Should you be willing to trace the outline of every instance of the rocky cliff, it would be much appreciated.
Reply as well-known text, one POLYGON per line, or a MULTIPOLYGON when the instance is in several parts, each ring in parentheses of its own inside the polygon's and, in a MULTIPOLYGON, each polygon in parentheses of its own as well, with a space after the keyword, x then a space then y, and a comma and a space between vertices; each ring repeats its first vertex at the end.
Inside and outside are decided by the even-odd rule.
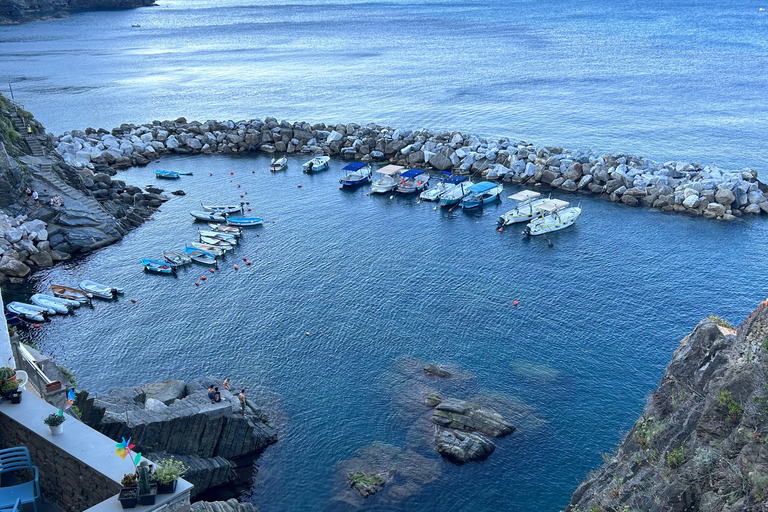
POLYGON ((67 11, 91 9, 120 9, 133 8, 154 5, 154 0, 6 0, 0 3, 0 24, 17 23, 50 17, 61 17, 67 15, 67 11))
POLYGON ((665 512, 669 511, 736 512, 767 510, 768 505, 768 386, 766 379, 768 360, 768 301, 766 301, 736 330, 728 328, 717 318, 703 320, 680 343, 664 373, 657 390, 651 394, 641 416, 615 452, 600 470, 589 475, 573 494, 568 512, 633 511, 665 512))

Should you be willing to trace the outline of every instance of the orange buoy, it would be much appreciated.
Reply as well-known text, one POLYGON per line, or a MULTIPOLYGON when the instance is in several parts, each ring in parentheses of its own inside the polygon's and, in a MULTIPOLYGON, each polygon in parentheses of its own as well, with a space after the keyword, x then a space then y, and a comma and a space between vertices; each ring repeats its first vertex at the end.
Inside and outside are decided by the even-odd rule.
POLYGON ((514 302, 513 300, 513 304, 516 308, 518 306, 518 302, 516 299, 514 302))
POLYGON ((212 176, 212 173, 209 173, 209 176, 212 176))
POLYGON ((237 184, 237 187, 239 188, 242 186, 239 184, 237 184))
POLYGON ((201 276, 201 277, 200 279, 204 281, 208 278, 205 276, 201 276))
POLYGON ((237 264, 235 264, 234 267, 235 270, 238 270, 239 268, 237 264))
POLYGON ((39 324, 35 324, 33 325, 37 328, 39 328, 42 326, 39 324))
POLYGON ((300 184, 298 184, 298 188, 301 188, 303 186, 300 184))
POLYGON ((503 228, 499 228, 498 231, 499 233, 503 232, 503 228))
POLYGON ((251 265, 251 261, 246 261, 246 265, 251 265))
POLYGON ((210 270, 211 273, 214 273, 215 271, 212 267, 210 270))
POLYGON ((247 204, 245 205, 249 205, 250 204, 249 201, 244 202, 247 204))
POLYGON ((230 174, 232 175, 235 173, 232 171, 230 171, 230 174))
POLYGON ((195 286, 199 286, 201 284, 199 282, 195 282, 195 286))
POLYGON ((131 299, 129 300, 133 303, 136 303, 137 302, 136 299, 131 299))
POLYGON ((371 195, 369 194, 371 193, 366 193, 367 196, 371 195))
POLYGON ((255 173, 255 170, 252 170, 252 173, 255 173))
POLYGON ((243 259, 242 257, 243 261, 247 261, 247 257, 243 257, 243 259))
POLYGON ((242 198, 245 196, 242 194, 240 194, 240 197, 242 198))
POLYGON ((248 208, 247 211, 251 211, 251 208, 248 208))

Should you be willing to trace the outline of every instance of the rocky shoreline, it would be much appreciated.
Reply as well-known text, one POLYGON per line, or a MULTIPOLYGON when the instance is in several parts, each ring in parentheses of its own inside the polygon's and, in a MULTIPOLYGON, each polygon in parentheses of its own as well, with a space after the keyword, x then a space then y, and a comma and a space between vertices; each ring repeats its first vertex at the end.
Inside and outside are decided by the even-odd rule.
POLYGON ((379 125, 290 123, 271 118, 265 120, 188 122, 183 117, 173 121, 156 121, 143 125, 124 124, 110 131, 90 128, 65 133, 54 140, 56 150, 68 164, 84 172, 102 172, 113 174, 118 170, 145 165, 165 155, 185 154, 282 153, 320 153, 363 162, 391 163, 415 168, 479 175, 486 179, 596 195, 627 206, 640 206, 713 219, 731 220, 741 216, 768 213, 768 186, 759 181, 756 169, 725 170, 713 165, 671 161, 662 163, 629 154, 597 154, 592 152, 534 145, 505 138, 493 140, 459 132, 441 132, 430 130, 401 130, 379 125))
POLYGON ((15 24, 53 18, 63 18, 69 16, 69 11, 82 10, 125 9, 155 5, 155 0, 12 0, 0 3, 0 24, 15 24))

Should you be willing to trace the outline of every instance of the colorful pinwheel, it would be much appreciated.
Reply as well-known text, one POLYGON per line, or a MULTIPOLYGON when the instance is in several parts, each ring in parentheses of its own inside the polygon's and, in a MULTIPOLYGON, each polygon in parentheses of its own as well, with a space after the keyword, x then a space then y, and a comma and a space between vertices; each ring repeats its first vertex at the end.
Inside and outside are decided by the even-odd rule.
POLYGON ((131 449, 136 446, 130 443, 130 437, 127 442, 123 436, 122 442, 117 443, 116 448, 116 455, 120 457, 124 460, 127 455, 131 453, 131 449))
POLYGON ((74 404, 75 396, 73 389, 69 389, 68 395, 66 400, 65 409, 68 409, 74 404))

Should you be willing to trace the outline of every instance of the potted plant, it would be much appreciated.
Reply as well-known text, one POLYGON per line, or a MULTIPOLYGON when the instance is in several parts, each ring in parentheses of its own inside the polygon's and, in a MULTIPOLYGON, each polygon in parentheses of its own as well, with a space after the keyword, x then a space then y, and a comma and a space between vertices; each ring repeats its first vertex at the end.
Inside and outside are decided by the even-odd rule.
POLYGON ((118 497, 119 500, 123 509, 130 508, 135 508, 137 503, 138 483, 137 477, 135 473, 125 473, 121 482, 122 488, 118 497))
POLYGON ((157 494, 169 494, 175 492, 177 482, 178 478, 182 477, 188 468, 182 461, 174 459, 172 456, 157 462, 157 467, 153 474, 153 479, 158 485, 157 494))
POLYGON ((149 464, 146 460, 142 460, 138 468, 138 498, 141 505, 154 505, 157 492, 157 483, 150 483, 150 471, 149 464))
POLYGON ((18 380, 12 380, 8 381, 4 381, 0 387, 4 398, 11 401, 11 403, 18 404, 21 400, 21 392, 18 388, 19 384, 18 380))
POLYGON ((66 418, 63 415, 63 411, 61 410, 57 413, 52 413, 44 419, 44 423, 49 426, 52 435, 58 435, 62 433, 62 425, 66 418))
POLYGON ((12 368, 8 366, 2 366, 0 369, 0 380, 5 381, 10 381, 15 380, 16 376, 16 371, 12 368))

